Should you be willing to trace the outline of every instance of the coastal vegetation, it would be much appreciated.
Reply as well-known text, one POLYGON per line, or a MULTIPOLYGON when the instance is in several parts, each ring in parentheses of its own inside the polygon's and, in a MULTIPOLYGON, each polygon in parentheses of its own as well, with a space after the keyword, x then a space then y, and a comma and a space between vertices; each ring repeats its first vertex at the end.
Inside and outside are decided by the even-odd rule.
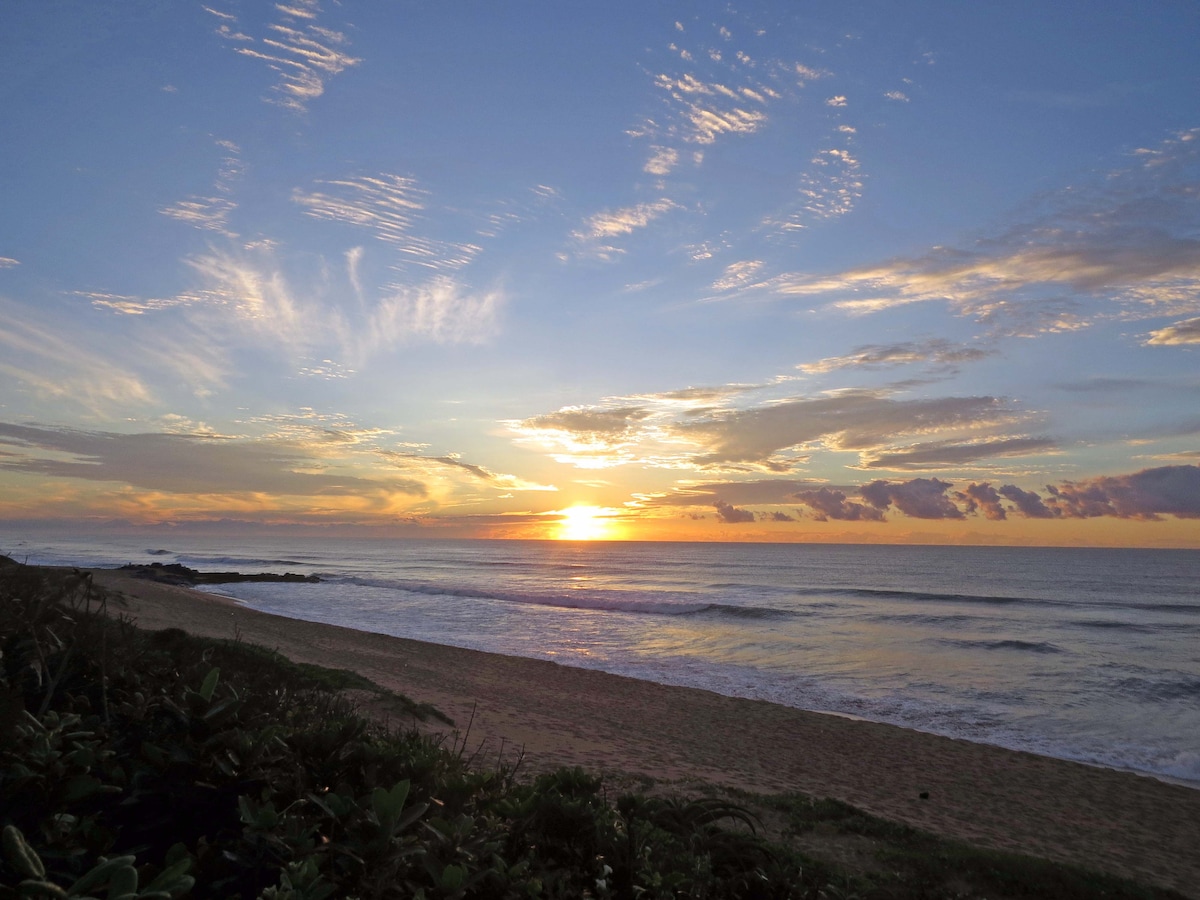
POLYGON ((336 898, 969 898, 1172 898, 1180 895, 1048 862, 951 843, 832 801, 792 795, 767 797, 687 790, 645 782, 618 792, 601 776, 578 768, 526 775, 518 762, 480 765, 454 733, 430 733, 451 723, 429 706, 401 699, 415 725, 403 728, 362 716, 349 697, 376 687, 354 673, 295 663, 269 650, 239 641, 199 638, 178 630, 144 631, 108 609, 108 599, 85 572, 31 568, 0 557, 0 825, 3 829, 0 898, 183 898, 236 897, 293 900, 336 898))

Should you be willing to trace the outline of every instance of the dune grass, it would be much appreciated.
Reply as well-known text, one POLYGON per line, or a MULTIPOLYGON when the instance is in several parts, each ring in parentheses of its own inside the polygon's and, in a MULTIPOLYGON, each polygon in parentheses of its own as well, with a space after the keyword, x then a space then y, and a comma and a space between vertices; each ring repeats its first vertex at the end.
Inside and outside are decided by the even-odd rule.
MULTIPOLYGON (((353 673, 294 663, 271 651, 240 642, 196 638, 177 629, 147 633, 108 613, 106 599, 85 574, 40 570, 4 561, 0 567, 0 820, 3 830, 0 897, 209 898, 599 898, 840 898, 1063 897, 1164 898, 1179 896, 1043 862, 950 844, 836 803, 794 796, 767 798, 689 797, 635 790, 610 797, 604 779, 578 768, 525 779, 510 765, 480 769, 444 741, 360 717, 343 692, 378 689, 353 673), (871 864, 845 866, 798 850, 798 838, 813 831, 870 838, 871 864), (765 839, 759 812, 783 819, 775 841, 765 839)), ((414 719, 439 714, 413 702, 414 719)))

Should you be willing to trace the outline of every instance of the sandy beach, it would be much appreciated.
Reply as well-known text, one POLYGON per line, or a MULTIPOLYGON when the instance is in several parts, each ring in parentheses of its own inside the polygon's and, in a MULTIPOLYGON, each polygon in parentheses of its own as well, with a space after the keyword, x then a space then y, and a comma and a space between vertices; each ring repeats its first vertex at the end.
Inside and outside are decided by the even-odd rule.
POLYGON ((240 638, 278 650, 294 660, 354 670, 383 686, 437 707, 455 720, 460 739, 469 722, 468 749, 489 762, 502 754, 511 761, 523 747, 525 767, 534 770, 573 764, 616 775, 643 775, 670 782, 703 781, 759 793, 791 791, 843 800, 873 813, 976 844, 1069 862, 1200 896, 1200 791, 1141 776, 756 701, 730 698, 701 690, 664 686, 543 661, 505 657, 266 615, 213 595, 97 569, 95 582, 115 592, 109 612, 127 615, 147 629, 178 627, 195 634, 240 638))

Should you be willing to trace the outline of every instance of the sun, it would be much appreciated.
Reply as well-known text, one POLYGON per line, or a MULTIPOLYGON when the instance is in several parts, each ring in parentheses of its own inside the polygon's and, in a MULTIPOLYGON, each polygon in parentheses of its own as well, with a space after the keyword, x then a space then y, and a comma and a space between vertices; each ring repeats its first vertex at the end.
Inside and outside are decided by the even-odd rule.
POLYGON ((557 525, 558 531, 556 535, 557 540, 582 541, 602 540, 614 537, 615 524, 612 519, 612 511, 597 506, 576 505, 560 511, 561 519, 557 525))

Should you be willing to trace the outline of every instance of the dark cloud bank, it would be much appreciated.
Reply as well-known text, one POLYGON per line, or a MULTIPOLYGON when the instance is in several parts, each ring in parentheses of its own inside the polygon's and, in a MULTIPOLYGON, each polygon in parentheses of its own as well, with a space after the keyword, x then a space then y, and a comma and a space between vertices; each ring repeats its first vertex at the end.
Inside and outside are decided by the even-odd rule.
POLYGON ((893 509, 911 518, 961 520, 977 514, 991 520, 1005 520, 1014 514, 1025 518, 1054 519, 1106 517, 1154 521, 1166 516, 1200 519, 1200 465, 1177 465, 1145 469, 1132 474, 1100 477, 1045 486, 1045 496, 1010 484, 972 483, 957 491, 953 483, 935 478, 916 478, 905 481, 875 480, 855 489, 809 486, 794 481, 754 482, 750 491, 739 492, 736 485, 705 485, 671 498, 667 505, 695 505, 707 496, 721 521, 728 523, 750 522, 758 519, 780 521, 789 516, 777 511, 758 514, 736 506, 726 497, 742 492, 742 503, 788 503, 806 507, 811 518, 820 521, 886 521, 886 514, 893 509), (856 491, 860 499, 852 499, 848 492, 856 491))

